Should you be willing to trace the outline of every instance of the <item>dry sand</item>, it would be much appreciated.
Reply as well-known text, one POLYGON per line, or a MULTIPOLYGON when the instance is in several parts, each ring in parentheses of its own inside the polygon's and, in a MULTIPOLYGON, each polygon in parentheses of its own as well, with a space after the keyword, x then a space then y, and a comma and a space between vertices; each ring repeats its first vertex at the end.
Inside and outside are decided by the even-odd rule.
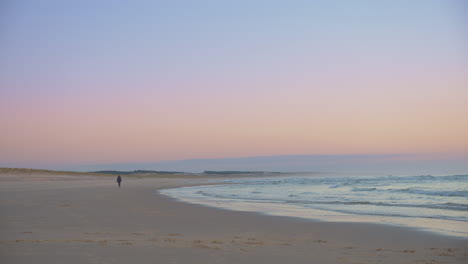
POLYGON ((157 189, 181 186, 204 180, 173 176, 134 179, 124 178, 122 188, 118 188, 114 177, 104 177, 93 175, 67 174, 29 171, 0 171, 0 263, 221 263, 421 263, 468 263, 468 239, 455 238, 418 231, 413 229, 372 224, 352 223, 332 223, 308 221, 294 218, 266 216, 247 212, 235 212, 182 203, 157 194, 157 189))

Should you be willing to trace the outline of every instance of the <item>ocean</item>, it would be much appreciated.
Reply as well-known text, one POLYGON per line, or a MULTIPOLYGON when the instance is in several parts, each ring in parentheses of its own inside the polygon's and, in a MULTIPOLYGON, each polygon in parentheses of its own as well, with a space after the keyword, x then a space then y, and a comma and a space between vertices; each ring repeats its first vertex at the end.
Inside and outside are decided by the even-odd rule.
POLYGON ((210 185, 161 190, 161 193, 185 202, 223 208, 223 209, 256 212, 269 215, 290 216, 322 221, 379 223, 391 225, 406 226, 453 236, 468 237, 468 175, 457 175, 435 176, 430 175, 408 176, 376 176, 313 174, 296 176, 249 178, 241 178, 219 181, 214 185, 210 185))

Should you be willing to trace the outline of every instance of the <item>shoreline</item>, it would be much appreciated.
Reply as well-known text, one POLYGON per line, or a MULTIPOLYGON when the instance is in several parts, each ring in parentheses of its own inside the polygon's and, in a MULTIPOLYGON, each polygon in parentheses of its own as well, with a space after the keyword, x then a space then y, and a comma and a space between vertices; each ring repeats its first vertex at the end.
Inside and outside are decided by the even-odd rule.
POLYGON ((127 263, 133 261, 140 263, 204 263, 208 262, 225 263, 312 263, 466 263, 468 259, 468 244, 466 239, 459 239, 406 228, 364 223, 341 223, 313 221, 284 216, 269 216, 251 212, 230 211, 198 205, 184 203, 158 193, 157 190, 201 184, 214 178, 196 179, 152 178, 130 179, 125 177, 121 189, 116 186, 114 177, 89 177, 42 175, 39 181, 32 176, 25 176, 21 179, 0 177, 0 212, 5 216, 0 223, 0 259, 2 263, 46 263, 62 261, 66 263, 127 263))
MULTIPOLYGON (((251 207, 262 206, 261 210, 268 208, 275 210, 275 206, 282 206, 282 205, 263 203, 250 203, 248 206, 231 202, 222 202, 180 197, 173 196, 159 192, 167 189, 158 189, 158 195, 169 197, 172 201, 196 205, 200 205, 208 208, 212 208, 218 210, 224 210, 236 212, 251 212, 255 214, 273 217, 281 217, 301 219, 301 220, 322 223, 339 223, 343 224, 356 223, 379 225, 383 225, 391 227, 396 227, 407 228, 413 230, 430 233, 430 234, 443 236, 466 240, 468 243, 468 233, 462 233, 440 229, 435 229, 428 224, 425 226, 417 226, 409 224, 403 217, 389 217, 394 220, 392 222, 383 220, 382 217, 374 215, 365 215, 323 216, 319 216, 307 213, 303 214, 296 212, 300 210, 304 212, 303 208, 292 205, 287 205, 287 208, 280 213, 276 212, 276 213, 257 210, 251 207)), ((457 221, 445 220, 441 220, 440 222, 449 223, 457 221)), ((316 211, 329 212, 322 210, 314 210, 316 211)), ((172 189, 176 189, 181 187, 171 188, 172 189)))
MULTIPOLYGON (((235 198, 239 195, 231 195, 235 197, 224 196, 222 193, 213 194, 205 196, 205 192, 210 193, 209 186, 216 185, 223 187, 234 184, 234 185, 240 182, 231 182, 221 181, 218 183, 202 184, 195 186, 183 186, 175 188, 158 190, 158 193, 172 198, 176 201, 190 204, 201 205, 211 208, 239 212, 253 212, 261 215, 299 218, 301 219, 322 222, 349 223, 365 223, 408 228, 433 234, 447 236, 457 238, 468 239, 468 223, 466 222, 442 218, 410 216, 410 217, 394 215, 364 214, 355 214, 323 209, 317 209, 302 207, 292 203, 278 203, 261 199, 255 201, 255 197, 246 200, 235 198), (208 187, 207 191, 204 187, 208 187)), ((264 180, 264 178, 259 177, 252 180, 264 180)), ((245 186, 247 183, 239 183, 245 186)))

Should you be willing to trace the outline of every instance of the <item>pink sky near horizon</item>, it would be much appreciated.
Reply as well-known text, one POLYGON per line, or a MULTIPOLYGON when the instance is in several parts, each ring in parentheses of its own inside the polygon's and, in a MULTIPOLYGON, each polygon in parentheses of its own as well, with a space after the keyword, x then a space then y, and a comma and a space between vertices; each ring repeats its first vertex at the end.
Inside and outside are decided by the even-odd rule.
MULTIPOLYGON (((234 91, 209 96, 201 93, 190 96, 168 95, 161 99, 145 89, 143 96, 137 89, 126 92, 94 97, 90 94, 73 100, 53 99, 29 102, 25 100, 10 102, 6 111, 16 118, 7 121, 10 126, 3 128, 1 160, 40 162, 101 162, 150 161, 197 158, 214 158, 271 155, 312 154, 362 154, 462 152, 468 149, 468 129, 466 101, 467 93, 463 89, 448 91, 426 88, 428 93, 421 93, 423 84, 400 89, 384 88, 375 89, 372 83, 365 87, 358 87, 347 91, 340 89, 318 89, 306 84, 286 89, 277 89, 252 87, 251 97, 247 98, 234 91)), ((451 87, 462 87, 465 83, 455 84, 451 87)))
MULTIPOLYGON (((0 121, 2 125, 0 141, 0 164, 86 164, 132 162, 149 162, 167 160, 284 155, 341 154, 444 153, 448 156, 468 153, 468 67, 464 36, 449 25, 460 25, 431 9, 422 19, 437 18, 440 28, 424 28, 427 22, 407 21, 413 28, 406 31, 404 24, 393 26, 392 19, 384 23, 393 27, 383 34, 378 26, 368 25, 370 21, 358 22, 354 29, 346 28, 327 39, 326 33, 320 40, 304 37, 297 26, 310 22, 307 16, 270 34, 260 30, 235 35, 254 38, 241 40, 236 44, 216 39, 225 35, 211 24, 217 22, 241 29, 250 28, 249 25, 232 25, 221 19, 203 24, 199 17, 190 18, 212 29, 211 34, 185 37, 196 44, 176 51, 141 43, 158 43, 142 35, 125 43, 115 51, 107 51, 106 44, 116 41, 111 34, 101 43, 91 38, 82 44, 96 49, 84 49, 83 60, 73 53, 78 44, 68 33, 56 32, 57 40, 46 37, 34 45, 22 42, 35 27, 17 24, 18 32, 1 52, 8 55, 9 66, 1 65, 5 71, 0 94, 0 121), (55 54, 50 45, 64 49, 63 55, 55 54), (212 49, 209 43, 214 40, 221 42, 212 49), (171 55, 175 58, 160 63, 171 55), (288 33, 288 26, 297 31, 288 33), (350 38, 355 29, 357 36, 350 38), (24 46, 15 47, 16 41, 24 46), (260 32, 266 36, 256 36, 260 32)), ((310 34, 308 27, 304 24, 303 32, 310 34)), ((129 36, 134 37, 135 32, 128 30, 129 36)), ((276 21, 274 14, 269 19, 276 21)))

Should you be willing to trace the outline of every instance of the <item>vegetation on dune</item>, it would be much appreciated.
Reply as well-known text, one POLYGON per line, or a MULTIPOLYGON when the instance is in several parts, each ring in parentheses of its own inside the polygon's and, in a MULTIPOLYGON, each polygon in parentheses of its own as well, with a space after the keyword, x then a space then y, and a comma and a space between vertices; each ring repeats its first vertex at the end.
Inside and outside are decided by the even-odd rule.
POLYGON ((19 174, 39 174, 60 175, 75 175, 96 176, 106 176, 108 175, 100 173, 94 172, 86 172, 68 171, 64 171, 50 170, 42 169, 20 168, 0 168, 0 174, 13 174, 11 175, 19 174))
POLYGON ((118 175, 124 175, 143 174, 184 174, 184 172, 170 171, 163 171, 145 170, 141 170, 127 171, 107 170, 103 170, 101 171, 94 171, 93 173, 107 174, 118 175))
POLYGON ((212 174, 219 175, 228 175, 245 174, 261 174, 266 172, 256 171, 205 171, 202 173, 212 175, 212 174))
POLYGON ((0 175, 28 175, 32 176, 37 175, 46 175, 69 176, 102 176, 106 177, 119 175, 136 178, 150 178, 154 177, 173 178, 181 177, 183 178, 197 176, 215 177, 218 176, 250 176, 273 175, 278 175, 284 173, 274 172, 250 171, 205 171, 202 173, 192 173, 173 171, 140 170, 128 171, 107 170, 87 172, 67 171, 60 171, 40 169, 22 168, 0 168, 0 175))

